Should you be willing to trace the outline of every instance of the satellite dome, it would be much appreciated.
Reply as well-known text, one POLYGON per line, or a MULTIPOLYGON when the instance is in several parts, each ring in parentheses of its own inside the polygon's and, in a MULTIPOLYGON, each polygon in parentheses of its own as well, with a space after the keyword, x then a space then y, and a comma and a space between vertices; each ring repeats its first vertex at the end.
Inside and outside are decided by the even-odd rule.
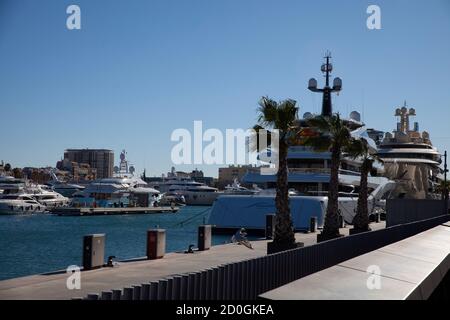
POLYGON ((313 89, 317 88, 317 80, 313 78, 311 78, 308 83, 308 87, 309 89, 313 89))
POLYGON ((350 114, 350 119, 354 120, 355 121, 359 122, 361 121, 361 117, 360 113, 356 111, 352 111, 350 114))
POLYGON ((305 119, 309 119, 313 118, 313 114, 309 112, 305 112, 307 113, 304 113, 303 118, 305 119))
POLYGON ((341 90, 342 88, 342 79, 338 77, 334 79, 333 84, 333 88, 337 90, 341 90))
POLYGON ((416 112, 414 108, 410 108, 409 113, 410 115, 414 115, 415 117, 416 113, 416 112))

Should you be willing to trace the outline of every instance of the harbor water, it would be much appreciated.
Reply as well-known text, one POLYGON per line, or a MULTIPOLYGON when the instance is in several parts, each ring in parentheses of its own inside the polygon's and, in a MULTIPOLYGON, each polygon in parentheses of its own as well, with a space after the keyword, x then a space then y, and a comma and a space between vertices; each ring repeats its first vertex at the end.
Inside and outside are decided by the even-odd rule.
MULTIPOLYGON (((84 235, 95 233, 106 233, 105 259, 109 256, 116 256, 116 260, 121 260, 145 256, 146 250, 146 230, 156 227, 167 229, 166 252, 185 251, 191 243, 197 246, 197 234, 198 226, 208 221, 211 207, 195 207, 187 206, 181 208, 178 213, 170 214, 147 214, 79 217, 69 216, 64 217, 44 214, 0 216, 0 280, 64 269, 71 265, 82 265, 82 239, 84 235)), ((230 241, 231 236, 213 236, 213 244, 221 244, 230 241)))

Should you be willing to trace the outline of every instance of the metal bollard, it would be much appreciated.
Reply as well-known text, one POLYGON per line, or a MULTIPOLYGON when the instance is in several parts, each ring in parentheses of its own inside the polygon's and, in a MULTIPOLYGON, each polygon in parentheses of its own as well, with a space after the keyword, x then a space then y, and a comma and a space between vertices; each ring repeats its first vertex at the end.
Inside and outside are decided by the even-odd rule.
POLYGON ((198 229, 198 247, 199 251, 205 251, 210 249, 211 245, 211 225, 200 225, 198 229))
POLYGON ((340 213, 339 215, 339 228, 345 228, 345 222, 344 218, 340 213))
POLYGON ((166 231, 163 229, 151 229, 147 231, 147 259, 158 259, 163 258, 164 254, 165 254, 166 240, 166 231))
POLYGON ((315 216, 310 218, 310 223, 309 232, 314 233, 317 231, 317 216, 316 218, 315 216))
POLYGON ((87 296, 87 300, 97 300, 99 299, 99 295, 97 294, 88 294, 87 296))
POLYGON ((102 267, 104 263, 105 234, 93 234, 84 236, 83 241, 83 270, 89 270, 102 267))
POLYGON ((276 221, 276 215, 274 214, 269 214, 267 215, 266 216, 266 220, 265 237, 266 239, 271 240, 274 238, 275 227, 276 221))

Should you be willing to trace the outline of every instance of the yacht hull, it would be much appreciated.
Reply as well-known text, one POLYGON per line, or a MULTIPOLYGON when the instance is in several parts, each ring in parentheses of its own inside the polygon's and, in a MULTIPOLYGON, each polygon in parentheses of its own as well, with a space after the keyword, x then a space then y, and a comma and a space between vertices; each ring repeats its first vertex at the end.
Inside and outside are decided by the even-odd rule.
MULTIPOLYGON (((275 214, 276 210, 275 205, 275 196, 268 195, 268 196, 259 195, 247 196, 243 195, 241 196, 220 196, 213 205, 208 223, 221 232, 228 230, 232 231, 241 228, 245 228, 249 230, 265 230, 266 215, 275 214)), ((311 218, 316 216, 318 229, 323 226, 328 201, 327 197, 290 196, 290 206, 291 214, 295 231, 302 231, 309 230, 311 218)), ((342 217, 344 222, 351 225, 356 214, 357 204, 358 197, 356 193, 354 197, 339 197, 339 213, 342 217)), ((371 214, 378 208, 382 208, 382 203, 372 196, 368 196, 369 214, 371 214)), ((374 193, 378 194, 390 189, 393 184, 387 186, 379 187, 374 193)))
MULTIPOLYGON (((245 228, 250 230, 265 229, 266 214, 275 214, 275 196, 244 196, 220 196, 214 204, 210 214, 209 223, 222 231, 228 229, 231 231, 241 228, 245 228)), ((327 197, 314 197, 292 196, 290 200, 291 213, 295 230, 298 231, 308 230, 311 217, 317 217, 318 227, 322 227, 326 208, 327 197)))
POLYGON ((186 203, 186 205, 199 206, 211 206, 219 196, 222 193, 216 192, 196 192, 184 191, 179 193, 184 196, 186 203))
POLYGON ((26 215, 39 213, 43 213, 47 210, 46 209, 45 207, 25 206, 27 205, 21 206, 1 204, 0 205, 0 215, 26 215))

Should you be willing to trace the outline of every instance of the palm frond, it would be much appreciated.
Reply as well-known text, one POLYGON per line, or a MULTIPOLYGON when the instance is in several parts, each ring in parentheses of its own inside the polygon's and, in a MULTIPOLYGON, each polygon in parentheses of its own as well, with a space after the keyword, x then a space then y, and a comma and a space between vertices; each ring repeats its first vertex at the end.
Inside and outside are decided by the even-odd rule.
POLYGON ((307 120, 307 124, 311 127, 315 128, 320 131, 323 132, 329 131, 331 125, 329 121, 328 117, 322 116, 318 116, 307 120))
POLYGON ((278 118, 276 124, 276 128, 280 130, 287 131, 294 123, 298 118, 298 108, 296 105, 296 101, 292 100, 293 99, 289 99, 281 102, 278 106, 278 118))
POLYGON ((329 151, 329 150, 331 146, 331 140, 329 136, 322 135, 320 136, 315 136, 305 137, 302 141, 302 145, 312 147, 314 151, 321 152, 329 151))
POLYGON ((259 100, 258 115, 258 123, 265 127, 274 127, 274 126, 278 119, 277 108, 278 110, 278 105, 276 101, 272 100, 267 97, 262 97, 260 101, 259 100))
POLYGON ((282 101, 278 103, 275 101, 267 97, 262 97, 259 102, 258 113, 258 123, 263 126, 267 128, 271 128, 278 129, 282 131, 287 131, 289 127, 291 127, 298 118, 298 108, 296 105, 296 101, 289 99, 282 101))
POLYGON ((360 157, 367 157, 368 153, 368 149, 367 144, 364 139, 359 139, 351 138, 348 143, 345 147, 343 151, 345 155, 346 156, 354 158, 354 159, 360 157))

